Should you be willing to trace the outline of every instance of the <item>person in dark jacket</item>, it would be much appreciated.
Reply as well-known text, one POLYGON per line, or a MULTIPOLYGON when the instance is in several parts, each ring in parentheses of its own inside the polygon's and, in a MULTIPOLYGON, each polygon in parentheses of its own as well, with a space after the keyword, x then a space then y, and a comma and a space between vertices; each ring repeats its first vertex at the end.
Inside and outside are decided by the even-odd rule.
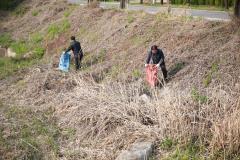
POLYGON ((74 57, 76 69, 77 70, 81 68, 81 62, 83 57, 83 53, 81 47, 80 42, 76 41, 76 38, 73 36, 71 36, 71 41, 70 45, 66 51, 67 52, 69 52, 71 49, 74 55, 74 57))
POLYGON ((151 49, 148 53, 148 54, 146 62, 145 67, 149 64, 155 64, 156 66, 161 68, 165 81, 167 77, 167 70, 165 64, 163 51, 160 49, 155 45, 154 44, 151 48, 151 49))

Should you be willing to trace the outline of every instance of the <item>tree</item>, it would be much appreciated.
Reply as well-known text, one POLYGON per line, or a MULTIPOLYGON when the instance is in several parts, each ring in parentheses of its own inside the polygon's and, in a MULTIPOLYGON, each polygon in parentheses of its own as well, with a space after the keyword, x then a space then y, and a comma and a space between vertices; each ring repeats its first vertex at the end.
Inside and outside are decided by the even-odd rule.
POLYGON ((164 2, 162 1, 164 0, 161 0, 161 4, 162 6, 164 2))
POLYGON ((229 9, 229 1, 228 0, 224 0, 224 5, 225 9, 229 9))
POLYGON ((234 14, 235 16, 240 17, 240 0, 235 0, 234 14))
POLYGON ((140 4, 143 4, 143 0, 140 0, 140 4))
POLYGON ((126 0, 120 0, 120 8, 123 9, 126 7, 126 0))

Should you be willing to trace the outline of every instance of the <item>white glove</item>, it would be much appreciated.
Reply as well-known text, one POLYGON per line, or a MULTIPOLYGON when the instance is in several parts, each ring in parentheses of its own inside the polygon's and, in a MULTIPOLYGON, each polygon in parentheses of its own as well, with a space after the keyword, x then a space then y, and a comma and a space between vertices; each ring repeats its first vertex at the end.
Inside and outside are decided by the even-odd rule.
POLYGON ((160 64, 159 63, 155 66, 159 68, 160 64))
POLYGON ((149 64, 145 64, 145 67, 149 66, 147 65, 149 64))

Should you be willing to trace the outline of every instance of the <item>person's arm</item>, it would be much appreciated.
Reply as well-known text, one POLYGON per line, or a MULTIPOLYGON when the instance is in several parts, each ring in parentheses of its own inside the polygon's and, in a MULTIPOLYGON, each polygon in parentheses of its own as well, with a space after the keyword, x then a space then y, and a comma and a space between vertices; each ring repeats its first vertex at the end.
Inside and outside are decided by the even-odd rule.
POLYGON ((165 58, 162 50, 160 49, 159 48, 160 59, 159 63, 155 66, 159 67, 164 61, 164 57, 165 58))
POLYGON ((146 63, 147 64, 149 64, 151 59, 151 51, 149 51, 147 56, 146 63))
POLYGON ((72 50, 73 49, 73 45, 72 42, 65 52, 66 53, 72 50))

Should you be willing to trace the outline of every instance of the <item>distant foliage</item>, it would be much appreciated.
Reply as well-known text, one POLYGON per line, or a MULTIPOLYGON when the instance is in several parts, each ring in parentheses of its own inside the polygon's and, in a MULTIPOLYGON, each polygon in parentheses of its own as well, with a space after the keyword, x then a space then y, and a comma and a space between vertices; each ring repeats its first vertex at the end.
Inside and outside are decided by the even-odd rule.
MULTIPOLYGON (((171 3, 174 4, 185 4, 189 2, 190 2, 191 5, 207 5, 216 6, 220 7, 220 6, 224 7, 224 0, 172 0, 171 3)), ((234 5, 234 0, 228 0, 228 3, 229 7, 233 7, 234 5)))
POLYGON ((15 8, 18 4, 19 4, 24 0, 0 0, 0 9, 8 10, 11 9, 15 8))

